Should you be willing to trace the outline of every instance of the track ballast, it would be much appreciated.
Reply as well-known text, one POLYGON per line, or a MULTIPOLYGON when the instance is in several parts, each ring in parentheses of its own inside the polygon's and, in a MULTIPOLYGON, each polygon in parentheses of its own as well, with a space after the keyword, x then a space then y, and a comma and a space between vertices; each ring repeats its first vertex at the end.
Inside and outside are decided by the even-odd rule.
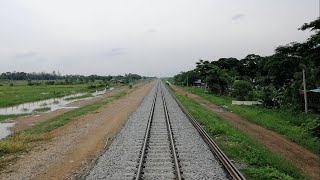
POLYGON ((208 143, 204 136, 196 129, 190 118, 185 113, 183 108, 173 97, 162 82, 158 81, 157 85, 154 87, 135 112, 132 114, 123 128, 117 135, 108 149, 102 154, 97 163, 86 179, 177 179, 238 179, 231 175, 229 170, 225 166, 224 160, 220 158, 208 143))

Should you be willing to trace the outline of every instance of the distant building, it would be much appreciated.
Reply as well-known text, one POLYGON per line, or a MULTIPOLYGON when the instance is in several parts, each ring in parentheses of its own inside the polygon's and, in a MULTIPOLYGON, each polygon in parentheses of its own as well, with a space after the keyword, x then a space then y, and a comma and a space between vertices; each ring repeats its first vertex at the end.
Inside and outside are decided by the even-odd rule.
POLYGON ((197 80, 193 82, 192 85, 193 86, 201 87, 205 85, 204 84, 201 80, 197 80))
MULTIPOLYGON (((320 109, 320 88, 316 88, 318 89, 308 90, 307 92, 307 96, 308 108, 318 110, 320 109)), ((303 91, 300 91, 301 98, 303 99, 303 91)))
POLYGON ((120 83, 124 83, 124 80, 120 79, 120 80, 112 78, 110 81, 113 83, 117 83, 116 84, 120 83))

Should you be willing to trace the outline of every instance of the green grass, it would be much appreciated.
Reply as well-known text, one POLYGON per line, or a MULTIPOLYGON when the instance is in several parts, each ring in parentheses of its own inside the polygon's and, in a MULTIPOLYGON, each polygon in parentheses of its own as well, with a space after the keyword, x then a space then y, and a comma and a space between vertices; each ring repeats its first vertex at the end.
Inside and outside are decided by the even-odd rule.
POLYGON ((88 113, 89 112, 99 109, 101 106, 105 104, 106 103, 100 102, 98 102, 91 105, 86 106, 67 112, 63 114, 39 123, 33 128, 28 131, 32 133, 32 134, 37 133, 46 133, 52 130, 62 126, 75 119, 76 118, 88 113))
POLYGON ((109 97, 105 99, 83 107, 73 110, 57 116, 55 117, 39 123, 34 127, 27 131, 33 134, 36 133, 46 133, 52 130, 62 126, 75 119, 83 115, 96 110, 105 105, 116 99, 118 99, 124 95, 128 93, 129 92, 123 91, 122 91, 117 94, 113 96, 109 97))
MULTIPOLYGON (((68 95, 80 92, 92 92, 96 90, 97 89, 88 89, 89 84, 67 85, 48 85, 30 86, 26 85, 26 81, 14 81, 15 86, 10 86, 6 84, 2 86, 0 86, 0 107, 4 107, 16 105, 27 102, 30 102, 42 100, 46 99, 62 97, 68 95)), ((100 87, 102 88, 97 88, 103 90, 104 88, 105 87, 100 87)))
POLYGON ((49 138, 42 134, 37 134, 25 132, 20 132, 12 134, 8 137, 1 140, 0 141, 0 165, 2 156, 6 154, 10 154, 22 151, 27 149, 28 148, 32 147, 32 143, 35 142, 49 138))
MULTIPOLYGON (((20 132, 15 133, 1 140, 0 141, 0 169, 4 168, 17 159, 20 152, 30 151, 34 146, 36 146, 38 141, 49 140, 48 132, 60 127, 78 118, 81 116, 94 111, 107 104, 114 100, 118 99, 132 92, 141 86, 139 84, 128 90, 123 90, 119 92, 112 96, 107 97, 92 104, 76 109, 72 110, 60 115, 42 122, 40 122, 31 128, 20 132)), ((4 117, 9 119, 9 116, 4 117)), ((10 115, 11 118, 15 116, 10 115)))
POLYGON ((31 128, 21 132, 15 133, 1 140, 0 141, 0 166, 4 163, 1 159, 3 155, 24 151, 33 147, 34 143, 40 140, 48 139, 47 133, 68 123, 76 119, 81 116, 93 111, 94 111, 107 104, 114 100, 118 99, 127 94, 133 91, 132 89, 127 91, 123 90, 113 96, 108 97, 104 99, 83 107, 69 111, 65 113, 49 119, 44 121, 40 122, 31 128))
POLYGON ((184 87, 184 89, 189 91, 202 97, 217 105, 224 105, 228 106, 228 110, 233 112, 250 121, 283 135, 292 141, 297 143, 306 148, 319 155, 320 153, 320 139, 311 133, 310 128, 314 127, 312 123, 316 118, 320 118, 320 115, 312 114, 307 114, 296 112, 296 113, 288 111, 281 109, 271 109, 260 106, 231 105, 232 98, 223 96, 218 96, 204 92, 202 89, 193 87, 188 88, 184 87))
POLYGON ((8 119, 12 119, 23 116, 30 115, 28 114, 11 114, 9 115, 0 115, 0 122, 4 121, 8 119))
POLYGON ((238 163, 245 164, 246 168, 240 169, 249 179, 305 179, 307 178, 299 172, 295 167, 284 159, 269 150, 263 145, 237 129, 227 122, 223 120, 207 108, 203 108, 200 104, 186 96, 175 93, 178 98, 195 118, 205 129, 229 158, 236 160, 238 163))

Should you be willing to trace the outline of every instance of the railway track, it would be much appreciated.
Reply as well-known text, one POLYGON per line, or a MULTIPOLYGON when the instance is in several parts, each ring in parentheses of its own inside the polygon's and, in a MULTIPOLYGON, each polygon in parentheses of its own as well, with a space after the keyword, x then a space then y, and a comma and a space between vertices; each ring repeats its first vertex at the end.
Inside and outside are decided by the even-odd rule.
POLYGON ((135 179, 176 179, 181 180, 181 176, 180 167, 173 134, 169 115, 164 94, 163 93, 162 88, 160 84, 158 84, 158 88, 156 94, 155 94, 147 127, 145 137, 141 151, 139 163, 138 168, 135 179), (159 108, 161 109, 155 112, 155 108, 159 108))
POLYGON ((160 80, 155 87, 129 119, 125 126, 119 133, 105 153, 100 157, 96 165, 85 179, 123 179, 134 180, 173 179, 232 179, 241 180, 245 179, 242 175, 226 156, 212 140, 209 136, 166 86, 160 80))
POLYGON ((218 146, 210 137, 202 127, 192 116, 182 104, 173 94, 170 89, 169 92, 171 95, 175 100, 181 109, 185 114, 188 118, 189 120, 197 130, 210 149, 214 156, 218 158, 220 162, 223 166, 225 170, 228 174, 230 179, 240 180, 244 180, 246 179, 242 174, 234 165, 223 152, 218 146))

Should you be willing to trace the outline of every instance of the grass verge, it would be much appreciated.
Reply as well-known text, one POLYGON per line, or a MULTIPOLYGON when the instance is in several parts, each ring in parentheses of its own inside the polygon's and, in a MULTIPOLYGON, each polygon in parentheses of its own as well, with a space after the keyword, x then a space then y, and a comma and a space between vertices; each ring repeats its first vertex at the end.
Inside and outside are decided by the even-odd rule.
MULTIPOLYGON (((28 86, 24 84, 19 84, 17 85, 11 86, 5 85, 7 86, 0 86, 0 107, 5 107, 12 106, 24 103, 31 102, 48 99, 55 98, 63 97, 68 95, 75 94, 81 92, 92 92, 96 90, 102 90, 106 87, 93 88, 93 89, 87 87, 91 84, 64 85, 48 85, 32 86, 28 86)), ((97 84, 93 84, 94 86, 97 84)), ((117 85, 112 85, 115 86, 117 85)))
POLYGON ((62 126, 75 119, 90 112, 94 111, 107 104, 114 100, 118 99, 127 94, 132 92, 134 90, 132 89, 128 90, 124 90, 120 92, 113 96, 108 97, 104 99, 89 105, 76 109, 69 111, 65 113, 37 124, 32 128, 21 132, 15 133, 1 140, 0 141, 0 167, 9 162, 8 157, 11 155, 15 155, 15 153, 26 151, 31 148, 35 146, 35 142, 43 140, 50 139, 48 136, 48 132, 52 130, 62 126))
POLYGON ((281 157, 273 153, 260 143, 251 138, 223 120, 211 111, 205 108, 195 101, 186 96, 175 93, 177 97, 187 109, 204 128, 226 154, 227 156, 243 166, 240 170, 244 175, 250 179, 306 179, 306 177, 299 172, 294 166, 281 157))
POLYGON ((62 126, 75 119, 76 118, 88 113, 94 111, 107 104, 114 100, 119 98, 128 93, 127 91, 120 91, 120 92, 113 96, 108 97, 105 99, 83 107, 73 110, 57 116, 55 117, 39 123, 34 127, 31 129, 26 131, 32 134, 37 134, 46 133, 52 130, 62 126))
POLYGON ((320 118, 320 116, 315 114, 306 114, 297 112, 293 112, 282 109, 271 109, 260 106, 256 106, 232 105, 232 97, 218 96, 204 92, 201 88, 189 87, 190 88, 183 87, 183 89, 198 95, 204 98, 217 105, 224 106, 224 105, 228 106, 228 110, 232 111, 237 114, 244 118, 261 126, 276 132, 285 136, 292 141, 295 142, 317 154, 320 155, 320 139, 310 131, 314 126, 315 119, 320 118))
POLYGON ((12 119, 23 116, 30 115, 28 114, 11 114, 9 115, 0 115, 0 122, 4 121, 8 119, 12 119))

